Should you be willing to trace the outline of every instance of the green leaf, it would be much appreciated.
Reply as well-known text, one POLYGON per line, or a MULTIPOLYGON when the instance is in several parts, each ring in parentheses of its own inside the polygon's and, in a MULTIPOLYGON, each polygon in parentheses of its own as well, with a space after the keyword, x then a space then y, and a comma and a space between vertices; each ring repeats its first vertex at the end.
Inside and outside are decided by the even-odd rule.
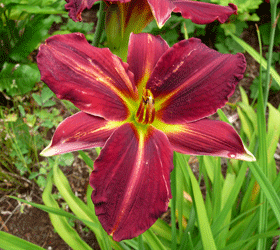
POLYGON ((276 151, 277 145, 279 141, 280 135, 280 112, 269 103, 268 102, 269 112, 268 122, 267 129, 267 136, 266 140, 267 148, 267 153, 268 167, 269 165, 268 172, 268 177, 272 184, 277 176, 277 169, 274 157, 274 155, 276 151))
MULTIPOLYGON (((23 203, 28 204, 39 209, 48 213, 54 214, 59 216, 63 216, 67 218, 75 220, 79 220, 85 223, 87 223, 91 225, 92 227, 96 227, 97 229, 97 225, 90 221, 85 220, 76 216, 61 209, 53 206, 38 204, 31 202, 25 200, 17 197, 12 196, 8 196, 23 203)), ((55 196, 53 195, 52 195, 53 197, 55 196)))
POLYGON ((33 93, 32 96, 35 101, 36 101, 39 106, 42 106, 43 102, 42 101, 41 95, 40 97, 38 94, 33 93))
POLYGON ((243 162, 241 166, 241 168, 238 174, 233 187, 232 187, 227 199, 223 201, 224 205, 218 217, 217 216, 213 222, 212 227, 213 233, 214 235, 222 228, 227 217, 235 203, 237 198, 240 193, 240 190, 243 182, 246 176, 247 168, 247 162, 243 162))
POLYGON ((16 61, 21 61, 25 59, 34 49, 36 49, 39 44, 48 36, 48 32, 52 24, 57 18, 57 17, 52 15, 48 17, 44 15, 37 15, 27 23, 29 24, 25 26, 25 30, 19 41, 17 43, 12 50, 10 54, 10 58, 16 61))
POLYGON ((153 250, 163 250, 167 249, 165 247, 154 233, 152 233, 151 229, 149 229, 143 233, 143 236, 145 240, 153 250))
MULTIPOLYGON (((63 240, 73 249, 76 250, 92 250, 92 248, 80 238, 79 234, 71 227, 65 218, 51 213, 49 213, 49 216, 52 223, 54 227, 63 240)), ((45 204, 54 208, 59 208, 58 204, 57 203, 51 194, 52 188, 52 176, 53 175, 49 174, 46 187, 43 193, 42 198, 45 204)))
POLYGON ((34 6, 34 5, 29 3, 28 5, 26 4, 22 4, 18 5, 13 8, 13 11, 18 12, 26 12, 30 14, 68 14, 68 12, 61 10, 59 10, 55 8, 48 6, 46 6, 42 8, 39 6, 34 6))
POLYGON ((243 103, 238 103, 242 105, 239 106, 243 106, 242 108, 238 107, 237 106, 237 111, 242 125, 242 129, 245 133, 248 139, 251 140, 253 135, 257 128, 256 127, 257 123, 252 122, 252 118, 251 120, 249 116, 248 118, 248 114, 251 115, 253 115, 253 119, 254 117, 256 122, 256 115, 254 111, 254 109, 252 113, 246 112, 247 111, 251 109, 252 109, 252 107, 243 103), (246 109, 247 108, 249 109, 246 109))
POLYGON ((241 94, 242 102, 246 104, 247 105, 249 105, 249 100, 247 95, 243 87, 241 86, 239 86, 240 94, 241 94))
POLYGON ((51 107, 55 105, 56 103, 56 102, 52 100, 50 100, 46 101, 43 105, 43 107, 51 107))
POLYGON ((19 95, 24 94, 32 90, 36 82, 40 81, 40 74, 38 68, 36 64, 17 64, 5 63, 3 67, 3 69, 0 73, 0 90, 6 90, 7 94, 11 96, 19 95))
POLYGON ((61 154, 59 160, 59 164, 63 166, 71 166, 74 161, 74 157, 72 153, 66 153, 62 155, 61 154))
MULTIPOLYGON (((248 44, 244 41, 233 34, 231 33, 229 33, 233 39, 247 51, 259 64, 260 62, 260 54, 255 50, 248 44)), ((277 83, 280 87, 280 77, 276 70, 275 69, 271 67, 270 69, 270 73, 273 78, 277 83)), ((265 69, 267 69, 267 62, 262 56, 262 67, 265 69)))
POLYGON ((29 176, 29 178, 30 180, 35 178, 40 174, 37 172, 32 172, 29 176))
MULTIPOLYGON (((88 221, 97 222, 97 219, 94 212, 87 207, 85 203, 84 203, 77 197, 75 195, 72 191, 69 183, 67 179, 63 173, 56 164, 53 169, 54 171, 54 181, 60 193, 68 204, 72 211, 77 215, 83 219, 88 221)), ((96 232, 97 228, 92 228, 91 225, 88 225, 93 231, 99 234, 101 233, 97 231, 96 232)))
POLYGON ((54 96, 54 93, 48 88, 50 87, 44 86, 44 88, 42 90, 41 94, 42 102, 45 103, 52 97, 54 96))
POLYGON ((95 234, 97 238, 99 245, 103 245, 107 246, 107 249, 109 249, 107 243, 105 242, 108 242, 108 238, 113 241, 112 238, 107 235, 104 231, 93 210, 83 202, 77 197, 75 195, 72 191, 69 183, 67 179, 63 173, 57 165, 55 165, 53 169, 54 173, 54 182, 60 193, 69 206, 73 213, 77 215, 84 220, 94 222, 95 226, 93 228, 91 224, 90 224, 86 222, 85 223, 95 234))
POLYGON ((29 249, 36 250, 45 250, 45 249, 41 247, 27 241, 15 236, 5 232, 1 231, 0 232, 0 249, 7 250, 31 250, 29 249))
POLYGON ((190 178, 193 191, 194 201, 195 206, 198 220, 198 224, 201 236, 203 247, 205 249, 213 250, 217 249, 215 243, 208 219, 206 210, 203 198, 200 189, 199 185, 193 173, 189 167, 188 166, 188 171, 190 178))
POLYGON ((227 0, 211 0, 211 2, 216 3, 220 5, 226 6, 230 3, 236 4, 238 7, 238 12, 241 13, 245 12, 249 12, 254 9, 258 9, 260 4, 264 1, 262 0, 227 0))
POLYGON ((279 214, 280 208, 280 201, 279 197, 276 192, 276 191, 270 182, 264 174, 256 162, 248 162, 250 169, 258 182, 268 201, 269 202, 274 213, 280 227, 280 212, 279 214))
POLYGON ((19 110, 22 117, 25 117, 26 114, 24 109, 22 105, 18 105, 19 110))
POLYGON ((94 162, 86 153, 82 151, 78 151, 80 156, 84 161, 87 165, 88 166, 92 169, 93 169, 93 166, 94 162))
POLYGON ((254 243, 259 239, 264 238, 262 239, 273 237, 279 236, 280 234, 280 230, 274 230, 276 231, 271 231, 259 234, 257 234, 244 240, 240 240, 230 244, 226 246, 223 250, 228 250, 245 249, 254 249, 256 248, 252 248, 252 244, 256 244, 254 243), (242 246, 247 242, 249 243, 245 246, 247 247, 242 246))

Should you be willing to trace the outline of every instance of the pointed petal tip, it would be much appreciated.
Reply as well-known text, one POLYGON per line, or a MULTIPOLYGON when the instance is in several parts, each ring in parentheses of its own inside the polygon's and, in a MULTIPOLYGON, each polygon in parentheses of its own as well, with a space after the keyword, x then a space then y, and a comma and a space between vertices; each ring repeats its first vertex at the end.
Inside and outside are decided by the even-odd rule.
POLYGON ((73 151, 75 150, 67 151, 63 150, 63 152, 59 146, 54 146, 53 143, 53 139, 48 146, 44 149, 43 150, 42 152, 41 150, 40 156, 47 157, 53 156, 69 152, 73 151))
POLYGON ((228 156, 230 158, 240 160, 251 162, 256 161, 256 159, 252 153, 245 147, 244 148, 245 150, 244 154, 237 154, 231 153, 233 154, 229 153, 228 156))
POLYGON ((41 151, 40 155, 44 157, 47 157, 55 155, 56 152, 55 151, 53 148, 50 148, 52 143, 52 142, 42 151, 41 151))
POLYGON ((165 22, 161 21, 157 21, 157 19, 155 19, 156 22, 159 29, 160 29, 164 26, 165 22))

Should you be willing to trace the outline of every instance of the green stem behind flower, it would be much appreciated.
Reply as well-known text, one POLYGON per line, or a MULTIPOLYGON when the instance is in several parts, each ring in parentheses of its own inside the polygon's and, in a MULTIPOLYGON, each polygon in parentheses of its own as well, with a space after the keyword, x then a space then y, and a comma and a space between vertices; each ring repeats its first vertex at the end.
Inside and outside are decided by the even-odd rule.
POLYGON ((268 53, 267 66, 267 71, 265 83, 264 92, 264 109, 266 109, 269 91, 270 75, 270 69, 271 65, 273 48, 274 44, 275 32, 277 21, 278 20, 276 17, 277 8, 277 4, 278 0, 272 0, 271 3, 271 23, 270 40, 268 53))
POLYGON ((98 14, 98 19, 96 28, 92 44, 93 46, 98 47, 98 46, 100 42, 101 36, 104 30, 105 24, 105 14, 104 10, 105 6, 106 5, 104 1, 101 1, 100 4, 100 6, 98 14))
MULTIPOLYGON (((265 107, 265 103, 263 95, 262 80, 261 74, 262 66, 262 60, 260 63, 260 75, 259 88, 258 103, 257 114, 259 141, 259 162, 261 167, 262 165, 262 170, 266 177, 268 174, 267 158, 266 135, 266 130, 265 107)), ((264 205, 261 205, 259 211, 259 223, 258 227, 259 233, 267 232, 268 206, 267 201, 265 195, 263 191, 261 191, 260 196, 260 203, 264 205)), ((266 249, 266 239, 259 239, 258 242, 257 249, 261 250, 262 249, 266 249)), ((257 31, 259 43, 260 51, 260 60, 261 60, 262 56, 262 47, 259 29, 257 26, 257 31)), ((269 63, 267 67, 270 67, 269 63)))

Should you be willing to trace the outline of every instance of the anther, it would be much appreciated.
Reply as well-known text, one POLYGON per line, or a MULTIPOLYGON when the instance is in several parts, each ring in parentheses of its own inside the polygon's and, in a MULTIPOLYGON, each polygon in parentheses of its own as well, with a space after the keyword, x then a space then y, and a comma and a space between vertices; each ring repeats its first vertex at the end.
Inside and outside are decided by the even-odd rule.
POLYGON ((153 96, 152 92, 148 89, 144 89, 143 92, 142 99, 139 106, 138 110, 136 114, 136 121, 143 124, 149 124, 153 122, 155 117, 154 99, 153 96))

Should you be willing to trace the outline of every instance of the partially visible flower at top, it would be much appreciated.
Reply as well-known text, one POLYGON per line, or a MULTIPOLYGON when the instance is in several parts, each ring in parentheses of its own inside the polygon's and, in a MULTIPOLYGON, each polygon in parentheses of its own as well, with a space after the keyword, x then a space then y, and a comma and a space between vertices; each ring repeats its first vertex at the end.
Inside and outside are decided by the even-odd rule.
POLYGON ((237 83, 242 79, 246 66, 246 61, 242 54, 222 54, 207 47, 198 39, 193 38, 181 41, 170 48, 162 38, 143 33, 131 34, 128 49, 128 63, 124 63, 107 48, 97 48, 90 45, 81 33, 51 36, 40 48, 37 60, 42 79, 59 98, 69 100, 82 111, 65 119, 57 128, 50 144, 41 154, 47 156, 96 147, 104 147, 94 164, 94 169, 90 177, 90 184, 93 188, 92 198, 96 213, 104 229, 117 241, 135 237, 147 230, 167 208, 171 197, 170 182, 170 173, 173 168, 173 151, 194 155, 211 155, 251 161, 256 159, 244 146, 240 138, 233 128, 227 123, 206 118, 224 105, 234 90, 237 83))
MULTIPOLYGON (((145 9, 144 5, 149 5, 150 9, 160 29, 164 24, 170 17, 172 12, 180 12, 185 19, 191 19, 194 23, 199 24, 207 24, 217 20, 221 23, 223 23, 228 19, 231 14, 237 14, 237 6, 231 3, 228 4, 228 6, 222 6, 214 4, 207 3, 188 0, 145 0, 145 4, 141 3, 136 14, 134 15, 141 15, 141 11, 145 9)), ((69 10, 69 16, 75 21, 82 21, 81 14, 85 8, 90 9, 97 0, 66 0, 67 4, 65 6, 66 9, 69 10)), ((113 0, 109 1, 106 1, 108 5, 115 4, 122 5, 129 2, 133 2, 132 5, 137 5, 138 0, 113 0)))

